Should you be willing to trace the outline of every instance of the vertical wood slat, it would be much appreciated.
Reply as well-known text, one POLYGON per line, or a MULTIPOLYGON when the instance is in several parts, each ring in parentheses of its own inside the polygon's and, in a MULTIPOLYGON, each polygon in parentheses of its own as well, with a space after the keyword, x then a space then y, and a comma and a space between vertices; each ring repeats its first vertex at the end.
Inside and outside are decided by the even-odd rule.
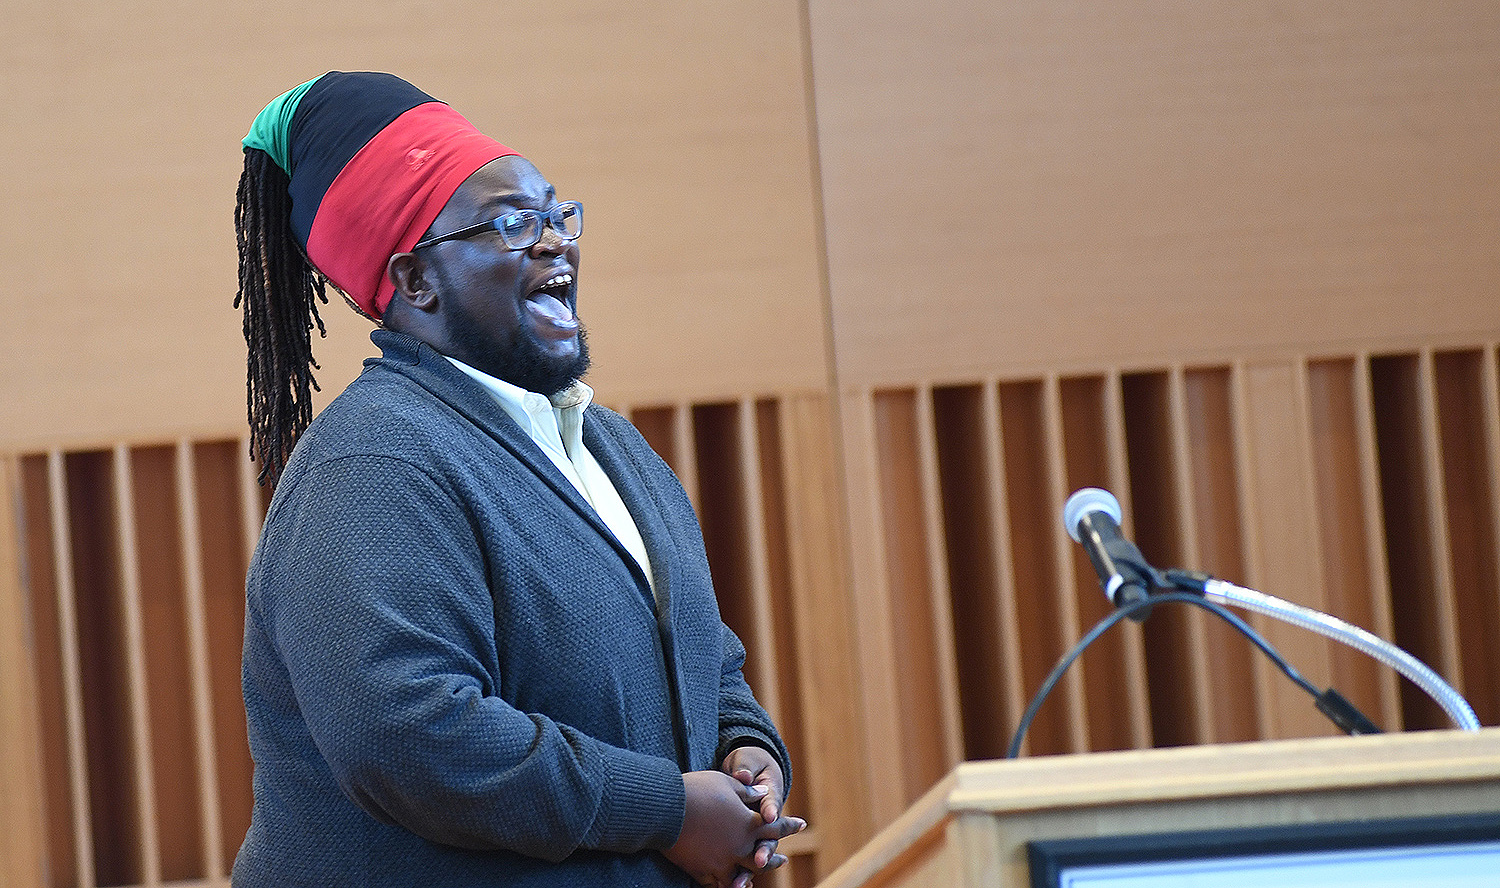
MULTIPOLYGON (((1232 368, 1221 365, 1184 369, 1185 426, 1188 430, 1187 451, 1193 531, 1194 566, 1232 580, 1245 575, 1245 543, 1235 442, 1240 433, 1235 424, 1232 368)), ((1215 738, 1219 742, 1251 741, 1261 735, 1253 687, 1250 693, 1218 694, 1214 707, 1215 738)), ((1205 644, 1221 673, 1251 676, 1256 649, 1226 623, 1205 614, 1205 644)))
MULTIPOLYGON (((1231 397, 1236 429, 1235 454, 1238 496, 1243 515, 1241 536, 1243 548, 1246 554, 1244 583, 1252 587, 1260 586, 1264 574, 1260 554, 1264 542, 1260 523, 1257 519, 1262 507, 1259 485, 1255 484, 1256 451, 1252 444, 1254 423, 1249 380, 1250 371, 1245 362, 1235 361, 1231 369, 1231 397)), ((1274 679, 1263 665, 1252 671, 1249 676, 1256 705, 1257 732, 1260 739, 1270 738, 1274 713, 1269 683, 1274 679)), ((1259 631, 1267 622, 1254 615, 1247 615, 1247 623, 1259 631)))
MULTIPOLYGON (((1246 467, 1249 520, 1262 528, 1247 559, 1247 570, 1256 585, 1267 593, 1319 610, 1326 610, 1322 580, 1321 540, 1317 530, 1316 494, 1307 417, 1309 399, 1303 358, 1248 364, 1243 371, 1245 395, 1244 408, 1250 459, 1246 467)), ((1313 736, 1336 732, 1318 713, 1304 694, 1263 659, 1258 657, 1261 732, 1264 737, 1313 736)), ((1331 681, 1331 642, 1315 634, 1257 616, 1250 621, 1310 682, 1325 688, 1331 681)))
MULTIPOLYGON (((1125 415, 1125 437, 1133 514, 1132 533, 1146 558, 1165 564, 1180 563, 1182 528, 1179 515, 1171 383, 1167 369, 1121 373, 1122 402, 1125 415)), ((1182 608, 1156 608, 1141 627, 1151 654, 1147 661, 1148 697, 1155 743, 1167 745, 1189 745, 1203 742, 1204 715, 1195 688, 1194 666, 1191 654, 1194 614, 1182 608)))
MULTIPOLYGON (((1395 624, 1386 551, 1386 533, 1382 505, 1374 396, 1369 353, 1362 352, 1354 357, 1356 416, 1359 450, 1361 491, 1363 496, 1366 557, 1369 568, 1368 586, 1374 623, 1370 629, 1384 639, 1395 639, 1395 624)), ((1392 670, 1383 668, 1378 671, 1380 678, 1379 692, 1383 711, 1388 714, 1387 729, 1398 730, 1403 726, 1398 675, 1392 670)))
MULTIPOLYGON (((1076 589, 1064 588, 1058 574, 1058 536, 1061 527, 1055 489, 1047 463, 1048 422, 1043 379, 1001 382, 997 384, 1007 508, 1013 569, 1016 584, 1015 617, 1021 636, 1021 678, 1028 700, 1033 700, 1059 659, 1077 642, 1076 632, 1067 631, 1063 608, 1070 599, 1076 602, 1076 589)), ((1054 754, 1072 751, 1074 743, 1066 693, 1058 693, 1057 698, 1039 709, 1030 727, 1028 747, 1033 754, 1054 754)))
POLYGON ((843 486, 831 404, 821 396, 793 396, 778 400, 778 432, 786 510, 791 627, 798 668, 795 678, 802 711, 804 750, 810 766, 801 770, 798 806, 817 816, 817 877, 821 878, 849 856, 873 833, 866 773, 850 746, 859 747, 865 726, 856 694, 860 683, 849 580, 843 486))
POLYGON ((64 453, 54 448, 47 456, 50 516, 54 546, 53 554, 62 665, 70 792, 74 833, 73 842, 76 870, 79 888, 93 888, 96 884, 94 844, 89 825, 90 804, 84 722, 80 651, 70 524, 68 518, 68 496, 64 453))
POLYGON ((873 705, 896 708, 894 723, 900 751, 901 808, 922 794, 951 768, 949 751, 956 740, 947 733, 956 725, 946 714, 951 701, 944 672, 951 664, 942 648, 948 630, 939 624, 943 617, 935 598, 934 576, 932 528, 931 463, 924 464, 923 448, 929 446, 930 435, 923 435, 924 411, 930 413, 930 403, 915 386, 879 391, 872 399, 873 486, 871 493, 876 507, 872 519, 882 557, 888 619, 886 634, 892 653, 887 669, 892 695, 873 705))
MULTIPOLYGON (((1231 369, 1223 366, 1203 366, 1181 370, 1179 436, 1183 519, 1186 523, 1184 547, 1189 565, 1227 579, 1243 578, 1245 553, 1240 478, 1236 462, 1233 381, 1231 369)), ((1200 612, 1201 644, 1218 674, 1253 675, 1254 648, 1224 622, 1200 612)), ((1218 693, 1209 707, 1214 742, 1250 741, 1261 735, 1254 687, 1250 692, 1218 693)))
POLYGON ((1447 536, 1444 560, 1452 578, 1453 598, 1452 610, 1459 670, 1464 688, 1482 722, 1494 722, 1500 713, 1495 701, 1500 695, 1500 682, 1495 651, 1500 648, 1500 609, 1496 598, 1500 585, 1500 566, 1497 562, 1493 516, 1494 487, 1490 480, 1486 438, 1487 419, 1485 371, 1487 349, 1464 349, 1434 353, 1438 425, 1447 536))
MULTIPOLYGON (((1479 545, 1487 546, 1490 553, 1500 553, 1500 359, 1494 342, 1484 346, 1480 355, 1483 423, 1484 479, 1487 486, 1490 510, 1489 518, 1491 538, 1479 541, 1479 545)), ((1491 615, 1500 614, 1500 588, 1489 590, 1488 611, 1491 615)), ((1500 617, 1493 617, 1488 627, 1491 640, 1500 636, 1500 617)), ((1492 712, 1500 712, 1500 701, 1491 700, 1487 708, 1492 712)), ((1500 645, 1492 643, 1486 646, 1490 657, 1500 645)), ((1490 686, 1493 690, 1500 681, 1500 674, 1495 674, 1490 686)), ((1496 695, 1500 697, 1500 690, 1495 690, 1496 695)), ((1491 722, 1498 720, 1492 716, 1491 722)))
MULTIPOLYGON (((1307 419, 1310 399, 1306 356, 1298 356, 1289 362, 1292 392, 1290 400, 1295 421, 1293 442, 1298 484, 1298 498, 1288 505, 1300 512, 1287 517, 1306 530, 1304 537, 1307 549, 1303 556, 1305 560, 1298 571, 1312 590, 1312 606, 1321 611, 1329 611, 1323 564, 1322 538, 1317 532, 1319 518, 1313 474, 1311 429, 1307 419)), ((1308 662, 1301 664, 1305 676, 1311 674, 1316 685, 1321 672, 1323 687, 1332 686, 1334 671, 1333 659, 1335 643, 1316 634, 1298 629, 1295 635, 1313 651, 1308 662)), ((1314 712, 1314 707, 1287 683, 1283 682, 1281 686, 1305 716, 1309 734, 1323 733, 1338 734, 1338 730, 1314 712)), ((1294 655, 1301 647, 1292 649, 1294 655)))
MULTIPOLYGON (((1434 553, 1442 551, 1434 540, 1439 522, 1429 511, 1434 503, 1431 473, 1434 468, 1426 427, 1433 425, 1423 411, 1431 399, 1424 390, 1421 355, 1410 352, 1371 357, 1370 368, 1376 417, 1377 447, 1383 515, 1386 530, 1385 553, 1390 569, 1394 641, 1439 672, 1444 672, 1442 629, 1437 623, 1439 601, 1445 597, 1439 583, 1440 568, 1433 563, 1434 553)), ((1408 682, 1400 686, 1403 719, 1406 729, 1445 727, 1451 724, 1438 706, 1408 682)))
POLYGON ((688 403, 678 403, 672 411, 673 450, 677 460, 672 467, 687 493, 692 504, 697 511, 702 514, 703 505, 700 494, 697 456, 692 405, 688 403))
POLYGON ((112 467, 121 569, 123 610, 131 731, 130 742, 140 827, 139 836, 143 883, 151 887, 161 883, 161 866, 157 829, 158 823, 145 658, 138 540, 130 450, 126 444, 117 444, 113 451, 112 467))
MULTIPOLYGON (((1060 382, 1056 374, 1047 374, 1042 382, 1042 452, 1049 504, 1055 514, 1068 497, 1066 472, 1060 382)), ((1071 538, 1059 519, 1050 522, 1051 555, 1054 565, 1058 612, 1057 630, 1061 633, 1059 640, 1062 650, 1069 650, 1085 630, 1080 626, 1079 607, 1074 593, 1077 588, 1071 538)), ((1079 659, 1065 673, 1058 689, 1066 716, 1067 741, 1070 752, 1086 752, 1089 748, 1089 741, 1085 683, 1085 664, 1079 659)))
POLYGON ((226 870, 236 855, 250 819, 252 763, 245 737, 246 722, 242 698, 240 658, 245 614, 244 578, 248 562, 259 535, 264 498, 255 478, 255 464, 248 458, 245 439, 195 442, 193 453, 201 559, 199 566, 204 578, 204 607, 210 660, 209 687, 215 705, 210 714, 213 730, 215 770, 212 775, 219 799, 220 857, 226 870))
MULTIPOLYGON (((1492 491, 1500 490, 1500 345, 1492 342, 1482 346, 1481 365, 1481 376, 1483 392, 1484 431, 1487 477, 1492 491)), ((1500 534, 1500 497, 1491 497, 1492 521, 1500 534)), ((1500 540, 1496 540, 1496 548, 1500 551, 1500 540)))
POLYGON ((18 538, 22 547, 15 580, 19 583, 21 602, 28 619, 15 625, 26 637, 18 649, 25 652, 35 696, 31 707, 41 779, 38 803, 43 816, 37 823, 44 846, 41 866, 51 879, 63 885, 80 885, 76 865, 75 831, 64 676, 63 635, 58 608, 58 579, 55 575, 57 545, 52 533, 51 481, 46 451, 24 455, 19 460, 18 538))
POLYGON ((736 416, 736 445, 739 450, 740 483, 744 492, 741 517, 746 535, 743 545, 748 549, 749 587, 752 620, 754 627, 754 669, 757 680, 756 695, 774 717, 783 711, 779 675, 775 667, 780 661, 777 648, 778 629, 773 622, 769 569, 769 551, 764 518, 765 500, 757 431, 757 413, 754 398, 746 396, 738 399, 736 416))
POLYGON ((936 387, 931 393, 938 475, 937 498, 942 508, 943 552, 945 559, 964 754, 966 758, 987 758, 1001 755, 1000 738, 1006 735, 1007 725, 1000 702, 1003 697, 997 617, 995 561, 990 540, 994 519, 984 498, 988 480, 981 434, 983 422, 979 388, 972 385, 936 387))
POLYGON ((932 387, 924 383, 917 388, 916 409, 916 426, 927 570, 928 602, 934 634, 933 645, 938 683, 939 709, 945 771, 964 759, 962 715, 959 697, 956 652, 953 626, 950 584, 946 553, 946 532, 943 525, 932 387))
POLYGON ((1437 594, 1432 602, 1439 661, 1434 665, 1460 694, 1464 691, 1461 661, 1458 648, 1454 579, 1449 554, 1451 550, 1446 493, 1443 487, 1443 458, 1439 426, 1437 384, 1432 350, 1424 347, 1419 356, 1419 391, 1420 431, 1424 492, 1431 526, 1429 555, 1437 594))
MULTIPOLYGON (((1103 404, 1108 484, 1121 503, 1126 534, 1133 534, 1133 513, 1126 436, 1123 385, 1120 371, 1116 368, 1104 374, 1103 404)), ((1139 624, 1129 621, 1122 631, 1123 664, 1128 697, 1128 713, 1132 744, 1137 748, 1147 748, 1153 744, 1144 635, 1139 624)))
MULTIPOLYGON (((991 527, 990 540, 995 562, 999 644, 1003 693, 1001 703, 1005 710, 1005 723, 1013 733, 1028 703, 1024 684, 1017 602, 1017 583, 1011 538, 1004 464, 1005 456, 1001 428, 998 382, 992 378, 983 383, 981 413, 983 426, 982 443, 987 481, 986 494, 991 527)), ((1001 739, 1008 744, 1008 737, 1001 739)))
MULTIPOLYGON (((246 563, 250 560, 258 544, 263 518, 261 507, 261 487, 257 477, 258 471, 256 464, 249 458, 236 460, 239 467, 238 477, 239 497, 241 509, 241 523, 244 536, 243 541, 246 563)), ((251 453, 248 437, 239 439, 241 453, 251 453)))
MULTIPOLYGON (((1062 503, 1072 492, 1090 486, 1127 494, 1120 484, 1123 453, 1111 453, 1110 422, 1112 390, 1106 375, 1097 373, 1058 379, 1061 445, 1062 477, 1049 497, 1049 518, 1055 519, 1062 503)), ((1138 623, 1129 620, 1101 636, 1082 662, 1089 751, 1137 748, 1141 735, 1130 706, 1133 692, 1144 702, 1143 690, 1129 687, 1128 676, 1145 668, 1140 656, 1138 623)), ((1114 614, 1114 607, 1105 595, 1084 547, 1072 541, 1072 531, 1054 520, 1047 522, 1067 561, 1061 586, 1072 591, 1079 632, 1114 614)))
POLYGON ((214 743, 209 655, 199 507, 193 443, 185 439, 176 443, 174 457, 186 616, 186 633, 191 667, 189 671, 199 793, 199 811, 206 877, 219 879, 225 875, 223 857, 217 758, 214 743))
MULTIPOLYGON (((840 405, 847 463, 851 550, 862 555, 851 560, 852 584, 858 591, 855 618, 861 681, 859 687, 861 707, 865 716, 864 775, 888 774, 889 766, 885 753, 903 748, 898 707, 891 704, 898 699, 890 583, 885 548, 882 543, 880 487, 874 394, 870 388, 845 390, 840 405)), ((896 819, 911 800, 902 779, 882 779, 869 781, 871 822, 879 827, 896 819)))
MULTIPOLYGON (((1308 384, 1308 421, 1313 443, 1313 459, 1325 599, 1329 613, 1382 635, 1381 624, 1389 628, 1389 609, 1383 584, 1377 580, 1377 567, 1384 568, 1378 550, 1370 545, 1379 528, 1370 526, 1370 497, 1379 498, 1378 490, 1366 482, 1374 479, 1374 457, 1368 403, 1368 379, 1363 365, 1346 358, 1306 361, 1304 369, 1308 384)), ((1395 693, 1394 674, 1376 661, 1343 645, 1332 645, 1332 685, 1377 723, 1396 729, 1396 697, 1386 696, 1384 687, 1395 693)))
MULTIPOLYGON (((1193 476, 1187 413, 1187 398, 1183 367, 1179 363, 1167 371, 1168 414, 1169 424, 1168 436, 1175 496, 1172 505, 1179 530, 1179 556, 1185 564, 1198 565, 1203 562, 1194 507, 1195 480, 1193 476)), ((1193 732, 1200 742, 1214 742, 1218 739, 1215 718, 1215 702, 1210 680, 1215 673, 1207 649, 1207 615, 1194 609, 1184 616, 1188 631, 1184 639, 1189 670, 1189 683, 1194 719, 1193 732)))
POLYGON ((0 542, 0 785, 7 788, 5 805, 0 805, 0 885, 42 885, 46 864, 44 763, 41 748, 38 690, 28 635, 33 630, 27 616, 27 601, 21 580, 23 560, 19 521, 22 496, 21 468, 14 457, 0 457, 0 542))
MULTIPOLYGON (((806 706, 800 674, 806 667, 798 641, 796 595, 787 526, 787 491, 781 426, 786 409, 785 397, 758 399, 747 395, 757 490, 747 492, 747 498, 758 505, 758 513, 750 517, 761 529, 764 540, 763 572, 766 579, 767 623, 772 633, 768 637, 773 659, 765 665, 778 693, 777 708, 772 711, 802 784, 815 783, 820 766, 809 751, 806 706)), ((813 826, 783 848, 790 861, 767 880, 768 888, 793 888, 815 882, 821 851, 821 829, 813 826)), ((793 811, 810 812, 805 788, 801 799, 792 803, 793 811)))

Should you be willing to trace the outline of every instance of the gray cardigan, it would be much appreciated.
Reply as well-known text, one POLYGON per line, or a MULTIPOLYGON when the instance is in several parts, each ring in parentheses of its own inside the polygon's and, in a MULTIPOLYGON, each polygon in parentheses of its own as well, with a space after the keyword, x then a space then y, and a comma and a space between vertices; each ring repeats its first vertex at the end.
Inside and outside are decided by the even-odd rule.
POLYGON ((371 337, 384 352, 308 427, 278 484, 248 576, 243 684, 255 773, 255 814, 234 870, 235 886, 691 885, 691 881, 656 852, 676 841, 685 808, 680 772, 715 768, 732 747, 749 743, 771 749, 791 777, 785 749, 742 677, 743 646, 720 620, 698 523, 678 481, 627 421, 596 405, 585 412, 584 441, 616 486, 645 540, 662 603, 660 620, 645 576, 581 496, 481 387, 423 344, 380 330, 371 337))

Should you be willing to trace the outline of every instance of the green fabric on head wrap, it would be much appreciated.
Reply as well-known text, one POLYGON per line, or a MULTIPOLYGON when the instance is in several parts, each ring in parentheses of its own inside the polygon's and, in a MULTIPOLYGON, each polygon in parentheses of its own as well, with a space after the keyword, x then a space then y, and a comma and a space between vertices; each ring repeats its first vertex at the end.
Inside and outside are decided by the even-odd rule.
POLYGON ((280 168, 290 176, 289 129, 300 100, 310 87, 325 75, 321 75, 286 92, 269 103, 254 120, 249 132, 241 142, 245 149, 254 148, 266 152, 280 168))

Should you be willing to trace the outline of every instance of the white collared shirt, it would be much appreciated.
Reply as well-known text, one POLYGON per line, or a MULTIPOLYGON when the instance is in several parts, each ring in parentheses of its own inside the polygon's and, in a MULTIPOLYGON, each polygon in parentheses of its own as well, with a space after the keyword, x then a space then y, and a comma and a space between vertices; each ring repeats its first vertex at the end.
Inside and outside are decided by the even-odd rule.
POLYGON ((604 523, 638 563, 655 593, 654 578, 646 548, 637 526, 612 482, 582 440, 583 411, 592 401, 593 389, 579 380, 550 399, 492 376, 449 357, 452 364, 485 387, 507 413, 532 439, 593 508, 604 523))

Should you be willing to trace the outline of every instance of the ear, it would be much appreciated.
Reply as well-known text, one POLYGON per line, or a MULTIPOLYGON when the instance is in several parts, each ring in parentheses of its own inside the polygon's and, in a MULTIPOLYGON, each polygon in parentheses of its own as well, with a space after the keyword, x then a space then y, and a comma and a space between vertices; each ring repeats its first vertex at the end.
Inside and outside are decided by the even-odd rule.
POLYGON ((392 255, 388 261, 387 275, 394 288, 393 302, 398 300, 413 308, 425 313, 436 312, 438 304, 438 291, 436 287, 436 277, 427 261, 415 253, 406 252, 392 255))

